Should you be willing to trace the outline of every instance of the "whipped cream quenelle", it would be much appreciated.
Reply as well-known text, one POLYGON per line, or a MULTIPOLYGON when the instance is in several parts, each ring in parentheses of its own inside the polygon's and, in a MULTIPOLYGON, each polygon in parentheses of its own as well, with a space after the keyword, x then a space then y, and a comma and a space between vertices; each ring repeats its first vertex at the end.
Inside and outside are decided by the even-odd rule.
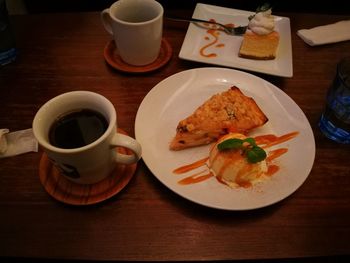
POLYGON ((271 14, 272 12, 271 8, 268 10, 256 13, 249 22, 248 27, 250 30, 259 35, 266 35, 274 31, 275 25, 274 18, 271 14))
POLYGON ((233 149, 222 151, 218 150, 217 145, 223 141, 231 138, 235 138, 243 140, 247 137, 242 134, 238 133, 231 133, 222 137, 211 149, 208 162, 208 166, 211 172, 220 181, 224 183, 233 188, 238 187, 249 187, 260 181, 268 170, 267 164, 265 160, 255 163, 250 163, 244 155, 242 149, 233 149))

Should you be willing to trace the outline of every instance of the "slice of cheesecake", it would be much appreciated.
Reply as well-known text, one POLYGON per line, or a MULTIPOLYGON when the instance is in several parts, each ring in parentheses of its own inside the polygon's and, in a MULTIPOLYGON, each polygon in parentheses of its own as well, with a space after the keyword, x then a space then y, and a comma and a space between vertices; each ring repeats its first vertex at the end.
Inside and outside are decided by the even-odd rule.
POLYGON ((274 31, 266 35, 259 35, 251 31, 252 30, 247 30, 243 37, 243 40, 239 52, 239 56, 245 58, 260 60, 270 60, 275 59, 279 43, 279 32, 274 31))

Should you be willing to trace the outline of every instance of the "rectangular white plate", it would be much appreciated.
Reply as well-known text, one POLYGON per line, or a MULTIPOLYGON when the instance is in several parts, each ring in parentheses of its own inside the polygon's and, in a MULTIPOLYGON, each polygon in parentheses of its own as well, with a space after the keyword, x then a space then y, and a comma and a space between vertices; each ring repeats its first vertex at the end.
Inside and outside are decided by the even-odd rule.
MULTIPOLYGON (((243 38, 242 36, 232 36, 221 32, 218 38, 218 42, 205 50, 206 53, 215 53, 217 57, 205 57, 200 54, 200 50, 206 45, 211 42, 213 37, 208 33, 206 29, 190 22, 182 47, 178 56, 182 59, 241 69, 284 77, 293 77, 292 50, 291 39, 290 20, 286 17, 275 16, 275 29, 280 35, 280 41, 275 60, 257 60, 242 58, 238 56, 239 49, 243 38), (220 47, 217 47, 218 44, 224 44, 220 47)), ((248 17, 255 13, 252 12, 210 5, 198 3, 193 14, 193 18, 208 20, 213 19, 218 22, 224 24, 228 24, 232 23, 236 26, 248 24, 248 17)))

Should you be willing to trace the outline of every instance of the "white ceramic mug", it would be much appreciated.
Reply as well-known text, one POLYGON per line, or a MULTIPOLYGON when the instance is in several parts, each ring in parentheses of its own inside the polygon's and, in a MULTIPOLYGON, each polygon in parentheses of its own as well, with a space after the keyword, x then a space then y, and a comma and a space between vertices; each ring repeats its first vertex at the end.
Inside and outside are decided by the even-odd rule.
POLYGON ((119 54, 123 61, 131 65, 140 66, 149 64, 155 61, 159 55, 162 38, 163 16, 164 11, 162 6, 156 0, 119 0, 111 5, 111 7, 102 11, 101 16, 102 22, 105 28, 113 37, 119 54))
POLYGON ((141 146, 135 139, 117 132, 117 116, 116 111, 113 105, 108 99, 101 95, 93 92, 85 91, 74 91, 59 95, 48 101, 39 109, 34 118, 33 123, 33 133, 39 143, 53 163, 65 177, 77 183, 86 184, 93 184, 107 177, 113 170, 117 163, 126 164, 131 164, 137 162, 141 157, 141 146), (107 122, 107 127, 103 134, 94 141, 84 146, 70 149, 60 148, 51 144, 49 136, 50 130, 55 121, 62 116, 70 112, 78 111, 82 109, 87 109, 95 111, 101 114, 107 122), (115 148, 119 146, 130 149, 134 155, 126 155, 118 153, 115 148))

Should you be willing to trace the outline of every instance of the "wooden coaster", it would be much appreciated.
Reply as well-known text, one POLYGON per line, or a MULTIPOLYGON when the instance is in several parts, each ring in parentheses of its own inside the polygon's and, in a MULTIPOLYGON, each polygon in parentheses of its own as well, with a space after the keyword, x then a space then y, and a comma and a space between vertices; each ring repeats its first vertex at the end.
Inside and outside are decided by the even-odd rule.
MULTIPOLYGON (((130 165, 118 164, 112 174, 96 184, 78 184, 69 180, 60 174, 57 168, 52 164, 47 155, 43 152, 39 166, 39 177, 42 184, 46 191, 55 199, 64 203, 74 205, 88 205, 98 203, 107 199, 119 193, 129 182, 133 176, 137 166, 137 162, 130 165)), ((118 152, 125 154, 131 154, 130 150, 122 147, 118 147, 118 152)), ((127 134, 126 132, 118 128, 119 133, 127 134)))
POLYGON ((153 62, 147 65, 141 66, 134 66, 126 63, 122 60, 117 51, 114 40, 109 41, 105 47, 104 51, 104 55, 105 59, 109 65, 118 70, 123 72, 134 73, 143 73, 153 71, 160 68, 166 64, 170 59, 172 55, 172 48, 167 40, 163 38, 161 44, 160 53, 157 59, 153 62))

